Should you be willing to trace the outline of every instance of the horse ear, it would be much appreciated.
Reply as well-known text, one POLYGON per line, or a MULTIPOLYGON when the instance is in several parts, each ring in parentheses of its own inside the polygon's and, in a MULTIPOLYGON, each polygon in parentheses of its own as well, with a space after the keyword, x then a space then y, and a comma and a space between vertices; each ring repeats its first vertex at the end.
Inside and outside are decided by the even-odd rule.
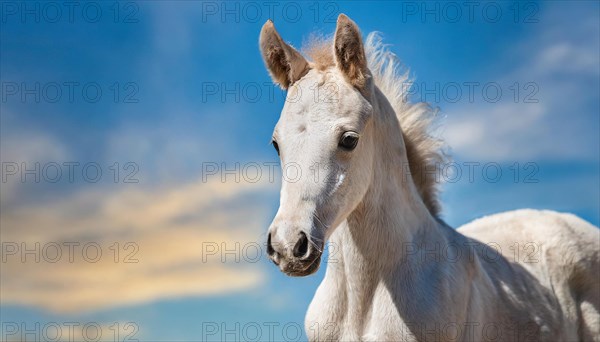
POLYGON ((368 73, 368 69, 366 57, 360 31, 357 25, 349 18, 345 14, 340 14, 337 20, 337 24, 334 41, 334 54, 338 68, 343 72, 351 84, 358 88, 364 88, 368 73))
POLYGON ((264 62, 274 82, 279 84, 283 89, 287 89, 291 85, 298 80, 308 72, 309 66, 305 58, 297 51, 292 47, 284 42, 276 30, 272 21, 268 20, 263 26, 260 34, 259 43, 264 62))

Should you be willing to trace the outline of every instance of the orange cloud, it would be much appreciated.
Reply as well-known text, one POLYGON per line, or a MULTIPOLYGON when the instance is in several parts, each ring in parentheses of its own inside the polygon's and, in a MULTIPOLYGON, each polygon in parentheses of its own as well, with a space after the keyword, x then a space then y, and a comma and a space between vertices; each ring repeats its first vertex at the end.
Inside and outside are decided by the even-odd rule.
POLYGON ((262 238, 268 222, 268 205, 259 201, 243 199, 273 189, 272 185, 265 183, 221 183, 218 178, 207 182, 197 181, 172 187, 141 189, 136 184, 119 191, 84 191, 70 197, 47 203, 17 207, 4 211, 0 219, 2 226, 3 257, 0 277, 2 302, 35 306, 55 312, 80 312, 133 304, 164 298, 210 295, 250 289, 260 285, 265 279, 260 257, 262 238))

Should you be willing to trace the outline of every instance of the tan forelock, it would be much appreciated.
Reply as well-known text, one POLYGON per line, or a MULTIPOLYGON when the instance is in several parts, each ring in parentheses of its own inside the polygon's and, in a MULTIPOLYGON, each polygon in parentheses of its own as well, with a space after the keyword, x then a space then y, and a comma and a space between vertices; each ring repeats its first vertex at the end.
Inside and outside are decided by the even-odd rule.
POLYGON ((316 68, 320 70, 323 70, 336 65, 333 54, 332 45, 332 38, 314 34, 309 37, 307 42, 303 46, 302 50, 311 60, 316 68))

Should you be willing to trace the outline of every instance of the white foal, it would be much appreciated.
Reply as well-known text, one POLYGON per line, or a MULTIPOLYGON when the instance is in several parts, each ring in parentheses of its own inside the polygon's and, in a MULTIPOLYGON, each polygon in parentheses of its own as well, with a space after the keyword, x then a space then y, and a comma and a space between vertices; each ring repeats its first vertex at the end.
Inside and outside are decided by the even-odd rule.
POLYGON ((284 172, 293 170, 295 176, 283 177, 280 206, 269 230, 268 255, 284 273, 294 276, 310 275, 318 269, 325 242, 329 241, 336 251, 329 258, 325 277, 306 314, 306 329, 309 340, 381 341, 600 341, 599 229, 573 215, 544 211, 522 210, 485 217, 454 231, 439 219, 434 176, 426 172, 442 160, 439 141, 427 134, 432 115, 428 105, 408 103, 395 57, 382 46, 376 36, 370 35, 364 46, 358 27, 346 16, 340 14, 332 46, 313 45, 310 62, 280 38, 271 21, 265 23, 260 36, 260 48, 272 78, 288 91, 286 102, 273 134, 273 143, 281 157, 284 172))

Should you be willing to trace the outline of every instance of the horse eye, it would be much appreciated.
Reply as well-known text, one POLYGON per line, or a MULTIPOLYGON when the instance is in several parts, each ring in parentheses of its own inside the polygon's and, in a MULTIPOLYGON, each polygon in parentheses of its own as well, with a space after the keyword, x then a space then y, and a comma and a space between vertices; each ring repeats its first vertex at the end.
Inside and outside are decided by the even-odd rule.
POLYGON ((350 151, 354 149, 357 145, 359 139, 359 135, 357 133, 353 132, 347 132, 342 135, 342 136, 339 142, 339 146, 346 150, 350 151))
POLYGON ((279 147, 276 141, 274 140, 273 139, 272 144, 276 151, 279 156, 280 154, 279 147))

